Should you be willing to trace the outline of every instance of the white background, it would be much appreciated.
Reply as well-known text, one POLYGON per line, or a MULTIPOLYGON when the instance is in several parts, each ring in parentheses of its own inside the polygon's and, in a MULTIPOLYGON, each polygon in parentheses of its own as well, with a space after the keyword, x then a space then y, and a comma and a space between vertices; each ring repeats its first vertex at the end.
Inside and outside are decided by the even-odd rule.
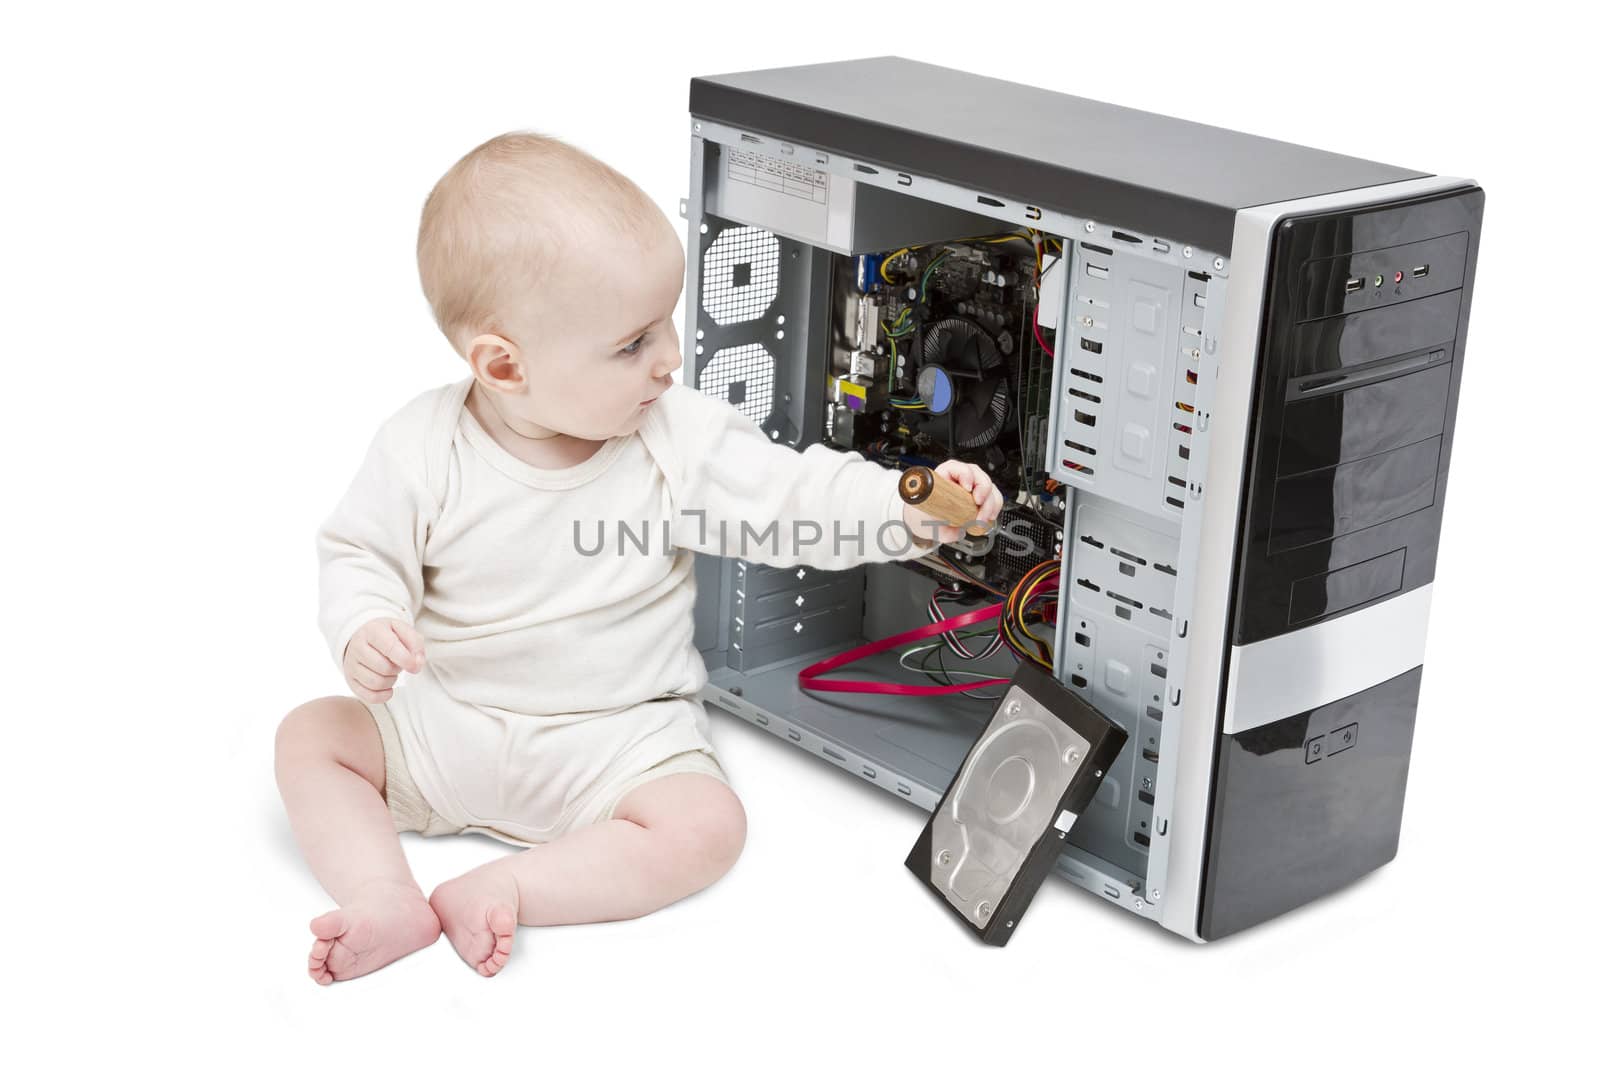
MULTIPOLYGON (((166 1060, 369 1056, 562 1062, 590 1058, 1061 1062, 1078 1051, 1123 1061, 1396 1058, 1402 1053, 1574 1051, 1592 978, 1594 680, 1594 516, 1593 169, 1580 164, 1593 62, 1574 27, 1527 2, 1484 24, 1454 4, 963 4, 777 5, 449 4, 434 9, 216 5, 9 8, 0 37, 5 225, 2 232, 5 678, 6 1039, 47 1052, 151 1050, 166 1060), (445 941, 368 978, 320 989, 305 976, 309 919, 330 906, 295 851, 272 780, 272 731, 289 708, 341 685, 315 630, 313 530, 343 490, 381 417, 462 369, 429 320, 414 273, 415 221, 429 186, 464 150, 505 129, 534 128, 570 139, 634 177, 673 218, 686 189, 690 76, 891 53, 1482 183, 1488 200, 1399 859, 1348 890, 1213 946, 1197 947, 1053 878, 1006 950, 982 949, 901 866, 926 814, 717 712, 713 736, 751 817, 748 847, 728 878, 645 920, 591 927, 520 930, 510 968, 486 981, 460 963, 445 941)), ((406 838, 424 889, 503 850, 490 840, 406 838)))

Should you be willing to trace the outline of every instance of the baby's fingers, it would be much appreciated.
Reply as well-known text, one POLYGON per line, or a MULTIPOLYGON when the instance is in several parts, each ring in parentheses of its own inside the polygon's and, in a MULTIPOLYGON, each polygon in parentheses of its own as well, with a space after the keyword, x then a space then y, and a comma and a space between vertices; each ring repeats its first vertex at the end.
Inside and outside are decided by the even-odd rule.
POLYGON ((354 683, 358 684, 373 692, 380 692, 392 689, 399 672, 385 673, 370 668, 357 662, 350 667, 350 680, 354 683))
POLYGON ((353 694, 363 701, 370 704, 379 704, 386 703, 393 695, 393 688, 375 691, 351 681, 350 683, 353 694))
POLYGON ((415 672, 421 670, 423 659, 423 643, 419 634, 406 624, 397 620, 390 620, 388 628, 375 637, 374 647, 396 665, 410 671, 415 672))
POLYGON ((403 668, 380 651, 371 643, 359 641, 352 644, 351 655, 352 661, 365 667, 381 675, 386 675, 392 678, 398 676, 403 668))

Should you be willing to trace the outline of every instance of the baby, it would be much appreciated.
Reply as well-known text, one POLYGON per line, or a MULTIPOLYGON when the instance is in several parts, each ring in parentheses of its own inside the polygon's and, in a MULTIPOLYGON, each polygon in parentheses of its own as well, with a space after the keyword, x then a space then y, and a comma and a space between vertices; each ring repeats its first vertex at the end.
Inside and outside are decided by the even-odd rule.
MULTIPOLYGON (((318 698, 289 712, 276 734, 276 777, 299 848, 338 908, 313 919, 309 974, 321 985, 366 974, 445 936, 468 964, 487 977, 506 965, 516 927, 599 922, 642 916, 709 886, 729 870, 744 846, 745 813, 711 747, 706 712, 696 696, 708 677, 693 637, 694 552, 730 555, 771 566, 837 569, 929 553, 962 534, 899 501, 896 472, 817 443, 802 452, 773 441, 728 402, 672 383, 682 358, 672 316, 684 284, 684 252, 673 225, 635 184, 603 163, 553 138, 523 133, 499 136, 468 153, 440 179, 423 208, 417 252, 423 289, 438 323, 471 376, 417 397, 382 424, 350 488, 318 533, 320 627, 353 695, 318 698), (521 848, 423 893, 407 865, 396 832, 488 834, 521 848)), ((972 493, 982 521, 993 522, 1003 501, 981 468, 951 460, 937 469, 972 493)))

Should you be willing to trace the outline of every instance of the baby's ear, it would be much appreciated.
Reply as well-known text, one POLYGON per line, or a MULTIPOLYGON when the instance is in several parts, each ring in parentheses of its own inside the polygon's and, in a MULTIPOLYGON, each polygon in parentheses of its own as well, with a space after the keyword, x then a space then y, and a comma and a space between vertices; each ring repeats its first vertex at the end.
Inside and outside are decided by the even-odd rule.
POLYGON ((487 387, 500 389, 515 388, 525 385, 527 380, 522 363, 520 351, 515 343, 497 334, 486 334, 475 336, 466 348, 465 357, 475 378, 487 387))

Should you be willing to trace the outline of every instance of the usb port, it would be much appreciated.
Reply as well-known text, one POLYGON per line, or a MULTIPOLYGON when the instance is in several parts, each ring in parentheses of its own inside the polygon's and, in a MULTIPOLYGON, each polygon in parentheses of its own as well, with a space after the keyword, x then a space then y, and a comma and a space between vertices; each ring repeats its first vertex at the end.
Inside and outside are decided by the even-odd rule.
POLYGON ((1364 288, 1366 280, 1364 276, 1350 277, 1346 284, 1345 291, 1347 294, 1356 292, 1364 288))
POLYGON ((1427 276, 1429 272, 1429 265, 1421 265, 1423 266, 1413 267, 1411 273, 1413 278, 1422 278, 1427 276))

